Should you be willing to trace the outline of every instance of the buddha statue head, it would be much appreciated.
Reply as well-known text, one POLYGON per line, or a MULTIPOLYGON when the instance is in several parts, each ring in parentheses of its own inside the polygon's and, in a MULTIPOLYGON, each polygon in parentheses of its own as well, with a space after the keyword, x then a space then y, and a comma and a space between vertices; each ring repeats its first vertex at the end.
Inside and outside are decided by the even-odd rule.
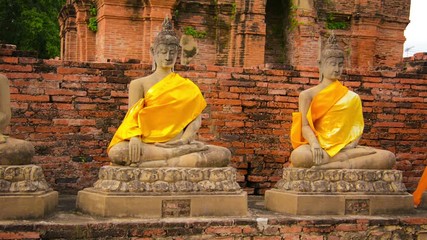
POLYGON ((158 67, 167 68, 173 68, 176 61, 177 55, 178 57, 179 40, 176 34, 173 29, 172 24, 168 16, 164 20, 162 25, 162 29, 157 35, 150 50, 153 58, 153 71, 158 67))
POLYGON ((337 80, 341 78, 344 60, 344 53, 342 49, 338 46, 336 38, 333 32, 325 44, 325 46, 321 52, 319 64, 320 76, 320 81, 323 81, 324 77, 333 80, 337 80))

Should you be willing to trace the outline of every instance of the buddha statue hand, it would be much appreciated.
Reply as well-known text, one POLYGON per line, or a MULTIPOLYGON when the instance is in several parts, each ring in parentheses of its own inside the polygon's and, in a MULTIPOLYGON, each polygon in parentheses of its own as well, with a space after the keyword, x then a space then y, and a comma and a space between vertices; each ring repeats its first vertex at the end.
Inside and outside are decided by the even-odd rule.
POLYGON ((129 142, 129 161, 131 162, 127 163, 130 165, 134 163, 139 163, 141 160, 141 156, 143 155, 144 151, 144 147, 142 141, 137 137, 132 137, 129 142))
POLYGON ((324 153, 322 149, 319 144, 313 144, 309 147, 311 147, 311 151, 313 156, 313 162, 315 166, 324 164, 324 153))

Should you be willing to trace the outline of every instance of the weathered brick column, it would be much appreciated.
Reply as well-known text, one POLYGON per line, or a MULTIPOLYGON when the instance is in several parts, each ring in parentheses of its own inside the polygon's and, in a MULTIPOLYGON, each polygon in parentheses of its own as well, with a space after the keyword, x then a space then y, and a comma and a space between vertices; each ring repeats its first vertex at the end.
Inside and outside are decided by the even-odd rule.
POLYGON ((253 1, 242 1, 238 3, 237 9, 236 22, 232 27, 231 37, 232 39, 231 50, 232 52, 229 56, 229 65, 231 66, 250 67, 262 65, 264 64, 265 40, 266 29, 265 24, 265 2, 261 0, 255 0, 253 1))

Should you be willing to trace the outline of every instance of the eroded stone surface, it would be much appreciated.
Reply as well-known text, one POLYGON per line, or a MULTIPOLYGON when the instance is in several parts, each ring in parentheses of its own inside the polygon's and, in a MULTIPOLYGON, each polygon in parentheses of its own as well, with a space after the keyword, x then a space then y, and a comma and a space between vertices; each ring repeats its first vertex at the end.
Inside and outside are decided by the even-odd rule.
POLYGON ((28 192, 45 191, 50 190, 50 188, 44 177, 43 171, 41 167, 34 165, 17 165, 1 166, 0 164, 0 193, 3 192, 15 193, 18 192, 28 192))
POLYGON ((230 167, 218 168, 141 168, 114 166, 103 166, 99 172, 99 180, 94 184, 94 188, 101 191, 114 192, 155 192, 159 193, 172 192, 223 192, 232 192, 239 191, 240 187, 236 181, 236 170, 230 167))
POLYGON ((0 144, 0 165, 21 165, 30 164, 33 156, 35 152, 34 147, 30 142, 24 140, 8 137, 6 142, 0 144))
POLYGON ((276 185, 277 189, 301 192, 361 192, 384 193, 397 193, 406 192, 406 188, 402 182, 402 172, 397 170, 373 170, 347 169, 327 170, 292 168, 285 168, 283 171, 283 177, 276 185))

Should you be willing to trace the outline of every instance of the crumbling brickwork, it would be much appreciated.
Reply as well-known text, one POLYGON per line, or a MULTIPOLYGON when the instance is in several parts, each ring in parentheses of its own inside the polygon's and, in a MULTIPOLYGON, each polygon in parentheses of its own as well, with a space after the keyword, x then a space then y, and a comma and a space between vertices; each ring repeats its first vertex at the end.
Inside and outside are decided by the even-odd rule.
MULTIPOLYGON (((92 185, 96 181, 99 167, 109 163, 106 154, 106 147, 127 111, 128 84, 132 79, 148 75, 151 71, 151 64, 66 62, 55 60, 42 60, 13 49, 0 48, 0 71, 10 79, 13 115, 9 133, 14 137, 29 140, 36 146, 35 163, 43 167, 47 181, 56 190, 63 192, 73 192, 92 185)), ((176 71, 198 84, 208 103, 203 115, 203 125, 199 132, 199 139, 208 143, 224 146, 232 151, 233 156, 231 166, 238 168, 238 181, 249 193, 262 194, 280 180, 283 166, 288 166, 288 158, 292 150, 289 138, 292 112, 297 111, 298 93, 318 83, 318 69, 314 67, 299 67, 293 70, 278 70, 208 65, 194 65, 187 67, 177 65, 176 71)), ((396 71, 359 72, 350 69, 345 72, 343 83, 361 96, 364 108, 365 130, 361 144, 390 150, 397 155, 396 169, 403 171, 403 181, 410 191, 414 189, 426 164, 427 125, 425 121, 427 113, 427 80, 426 75, 396 71)))
POLYGON ((244 67, 260 66, 277 69, 285 69, 291 66, 316 66, 320 43, 332 29, 341 41, 340 44, 345 48, 349 67, 369 70, 394 68, 402 59, 404 37, 403 32, 409 22, 410 0, 364 0, 358 1, 336 0, 253 0, 249 1, 239 0, 204 0, 200 1, 190 0, 167 0, 145 1, 121 0, 68 0, 59 17, 62 43, 61 60, 107 62, 115 60, 134 59, 146 64, 151 61, 149 48, 153 38, 159 30, 163 19, 167 14, 173 18, 176 30, 180 35, 185 34, 187 27, 206 34, 198 39, 199 55, 193 60, 199 64, 244 67), (92 7, 96 9, 97 32, 90 31, 87 27, 90 16, 89 12, 92 7))

